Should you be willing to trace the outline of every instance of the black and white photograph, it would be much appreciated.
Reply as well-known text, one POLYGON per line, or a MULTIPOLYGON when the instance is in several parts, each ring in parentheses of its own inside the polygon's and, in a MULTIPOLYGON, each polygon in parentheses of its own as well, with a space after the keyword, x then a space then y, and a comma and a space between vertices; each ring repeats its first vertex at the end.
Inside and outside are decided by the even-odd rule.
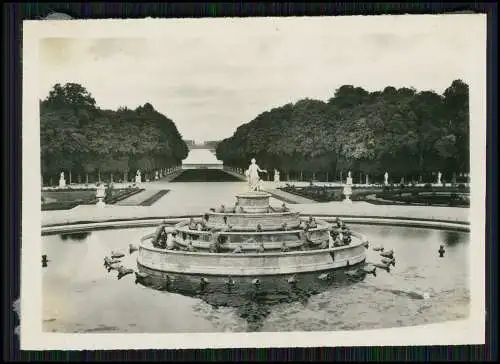
POLYGON ((181 348, 436 345, 483 344, 485 311, 484 254, 485 249, 486 15, 329 16, 325 17, 25 21, 23 27, 23 163, 21 349, 158 349, 181 348))

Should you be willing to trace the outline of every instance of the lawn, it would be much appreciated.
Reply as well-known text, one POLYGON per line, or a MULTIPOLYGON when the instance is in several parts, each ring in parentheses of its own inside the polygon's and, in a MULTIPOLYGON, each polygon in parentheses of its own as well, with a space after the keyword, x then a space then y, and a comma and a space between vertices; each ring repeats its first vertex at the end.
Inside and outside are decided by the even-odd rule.
MULTIPOLYGON (((60 190, 42 191, 42 202, 41 207, 42 211, 51 210, 64 210, 71 209, 82 204, 94 204, 97 202, 96 195, 96 189, 92 189, 76 189, 72 190, 70 189, 60 190)), ((142 191, 142 189, 136 188, 128 188, 124 189, 113 189, 110 194, 108 190, 104 202, 108 204, 113 204, 142 191)))
MULTIPOLYGON (((330 187, 314 186, 300 187, 288 186, 280 189, 284 191, 290 193, 313 200, 317 202, 342 201, 344 198, 342 187, 330 187)), ((351 198, 353 201, 364 200, 367 195, 372 195, 382 191, 382 188, 378 187, 358 187, 352 188, 352 193, 351 198)))
MULTIPOLYGON (((465 185, 461 184, 451 187, 436 187, 431 185, 427 185, 418 187, 414 186, 356 187, 352 188, 351 200, 356 201, 365 201, 376 204, 406 204, 410 205, 414 204, 436 206, 444 206, 467 207, 470 205, 469 190, 465 185)), ((343 191, 343 187, 339 186, 335 187, 311 186, 303 187, 287 186, 280 189, 286 192, 313 200, 317 202, 342 201, 344 198, 343 191)))

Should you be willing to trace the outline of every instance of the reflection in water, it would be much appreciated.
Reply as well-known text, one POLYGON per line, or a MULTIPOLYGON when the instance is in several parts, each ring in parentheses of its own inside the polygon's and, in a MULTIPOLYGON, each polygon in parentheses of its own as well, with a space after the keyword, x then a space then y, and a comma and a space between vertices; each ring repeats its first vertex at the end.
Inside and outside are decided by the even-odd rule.
MULTIPOLYGON (((433 230, 428 229, 424 229, 417 227, 405 227, 404 238, 413 239, 413 238, 420 239, 427 239, 428 235, 433 233, 433 230)), ((394 237, 394 226, 378 225, 372 225, 377 232, 377 236, 384 237, 394 237)), ((357 224, 352 224, 353 229, 357 230, 356 229, 357 224)), ((360 226, 365 226, 364 224, 360 226)))
MULTIPOLYGON (((296 275, 297 284, 288 284, 286 278, 282 276, 271 278, 266 278, 265 285, 256 285, 248 284, 248 279, 241 278, 231 279, 220 277, 212 277, 208 283, 200 285, 195 283, 190 285, 184 278, 182 284, 174 285, 171 279, 167 285, 165 280, 157 280, 138 274, 135 282, 156 290, 165 291, 203 300, 213 308, 228 307, 235 309, 235 313, 248 324, 247 331, 258 331, 262 326, 265 319, 272 311, 275 306, 298 302, 305 306, 310 297, 330 289, 334 289, 351 285, 361 282, 367 274, 355 268, 350 270, 325 274, 317 273, 302 274, 296 275)), ((178 283, 182 278, 178 276, 172 279, 178 283)), ((190 283, 197 282, 194 278, 190 283)))
POLYGON ((74 232, 72 233, 67 233, 61 234, 59 235, 61 240, 66 241, 68 240, 73 241, 78 241, 82 242, 86 240, 91 234, 91 232, 74 232))
POLYGON ((445 231, 441 231, 442 237, 442 239, 447 246, 454 246, 462 242, 462 236, 459 232, 451 231, 443 230, 445 231))
POLYGON ((129 243, 137 244, 140 237, 153 232, 154 228, 93 231, 77 244, 64 244, 61 235, 43 236, 43 254, 47 254, 51 262, 43 271, 43 330, 59 332, 132 332, 142 333, 181 332, 316 331, 373 329, 424 324, 466 318, 469 311, 469 294, 467 265, 469 233, 397 227, 353 225, 353 229, 369 237, 371 247, 367 252, 367 261, 375 263, 381 260, 380 252, 373 251, 372 247, 384 246, 386 250, 394 250, 396 263, 388 273, 378 268, 376 275, 353 275, 337 272, 333 275, 297 275, 298 285, 289 284, 288 277, 282 277, 271 283, 265 281, 258 287, 234 277, 210 278, 206 288, 200 289, 200 276, 191 281, 176 276, 168 286, 142 281, 135 285, 136 275, 131 273, 118 279, 119 272, 115 268, 108 273, 102 260, 113 251, 120 251, 126 254, 119 261, 124 268, 137 270, 136 253, 128 254, 129 243), (442 259, 437 252, 441 244, 447 244, 446 254, 442 259))

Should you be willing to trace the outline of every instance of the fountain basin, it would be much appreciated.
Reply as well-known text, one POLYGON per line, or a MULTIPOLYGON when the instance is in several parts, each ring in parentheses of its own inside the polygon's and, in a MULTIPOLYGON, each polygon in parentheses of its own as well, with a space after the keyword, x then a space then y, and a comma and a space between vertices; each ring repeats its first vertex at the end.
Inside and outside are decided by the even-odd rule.
MULTIPOLYGON (((260 286, 253 285, 254 276, 226 276, 149 272, 146 279, 137 281, 134 273, 117 282, 115 270, 108 273, 102 268, 102 256, 113 250, 126 251, 128 243, 137 243, 137 238, 153 233, 155 225, 166 223, 173 225, 182 219, 178 217, 161 216, 147 220, 135 220, 80 224, 79 228, 89 231, 93 237, 84 244, 74 244, 62 240, 58 234, 69 233, 75 229, 75 225, 43 227, 43 253, 47 254, 50 261, 43 275, 45 311, 43 327, 45 331, 72 332, 89 332, 103 324, 101 311, 103 307, 115 310, 119 321, 113 318, 103 323, 111 326, 116 325, 118 332, 129 332, 132 324, 136 332, 198 332, 204 328, 192 318, 201 316, 210 321, 214 313, 219 313, 220 319, 231 323, 233 331, 260 331, 259 327, 254 327, 253 313, 269 312, 259 320, 264 322, 263 331, 270 331, 331 330, 343 330, 342 325, 351 325, 356 318, 362 321, 355 327, 349 326, 349 330, 363 330, 393 326, 411 326, 465 318, 468 314, 469 298, 466 257, 469 237, 466 221, 462 223, 463 228, 457 229, 446 228, 426 221, 380 219, 370 218, 352 220, 351 228, 369 237, 374 247, 382 244, 388 249, 394 249, 397 255, 397 265, 389 273, 378 269, 375 276, 352 276, 351 272, 359 269, 354 267, 340 268, 326 274, 317 272, 270 276, 259 276, 260 286), (425 310, 419 315, 413 314, 421 302, 401 292, 412 291, 430 291, 433 307, 440 306, 441 316, 437 319, 433 311, 425 310), (165 321, 164 310, 176 312, 175 307, 180 305, 184 309, 191 304, 195 305, 191 315, 186 312, 177 324, 165 321), (82 279, 66 273, 76 268, 82 269, 86 278, 82 279), (439 258, 437 251, 441 243, 447 248, 445 259, 439 258), (298 317, 293 309, 298 302, 303 313, 298 317), (208 279, 208 284, 202 291, 200 283, 201 278, 208 279), (293 275, 299 281, 294 286, 287 282, 293 275), (65 298, 56 302, 53 298, 58 291, 65 298), (243 327, 247 322, 245 317, 250 312, 251 327, 243 327), (68 303, 76 309, 69 312, 64 309, 68 303), (393 317, 394 310, 405 313, 400 317, 393 317), (226 281, 235 280, 234 287, 229 288, 226 281), (370 296, 370 304, 358 304, 365 301, 370 296), (313 321, 312 317, 319 317, 325 321, 313 321), (166 292, 152 292, 145 287, 166 292), (405 278, 396 281, 394 274, 405 278), (151 319, 152 315, 163 320, 151 319), (413 254, 418 249, 420 254, 413 254)), ((126 266, 137 269, 137 250, 131 256, 127 255, 126 266)), ((367 251, 367 261, 373 261, 378 252, 367 251)), ((336 216, 315 216, 332 222, 336 216)), ((224 331, 215 325, 212 331, 224 331)), ((346 217, 342 220, 347 223, 351 220, 346 217)))
POLYGON ((194 228, 191 222, 195 223, 194 218, 180 222, 173 227, 168 229, 172 235, 168 235, 164 225, 159 227, 155 233, 142 238, 139 247, 137 262, 139 272, 137 278, 143 278, 152 275, 169 280, 169 274, 183 274, 201 276, 202 281, 206 276, 245 277, 261 280, 255 277, 272 277, 305 273, 330 271, 363 263, 365 259, 366 239, 351 235, 350 240, 335 246, 330 236, 331 224, 318 220, 314 226, 314 219, 303 224, 299 213, 290 211, 284 205, 280 208, 272 207, 269 202, 271 195, 259 190, 236 194, 236 205, 228 211, 224 205, 220 207, 221 212, 213 211, 204 215, 200 230, 194 228), (316 246, 322 244, 321 249, 316 246))
POLYGON ((245 303, 248 299, 247 295, 258 294, 266 294, 265 299, 271 301, 284 295, 289 296, 292 292, 313 293, 319 293, 331 287, 332 283, 341 284, 348 284, 364 279, 367 273, 361 272, 354 276, 349 274, 362 266, 364 262, 347 267, 330 270, 290 274, 251 276, 234 276, 195 274, 188 274, 158 271, 144 266, 138 265, 140 271, 147 276, 139 278, 136 277, 137 283, 159 290, 173 292, 189 296, 196 296, 203 293, 203 298, 211 303, 222 304, 229 300, 231 306, 245 303))

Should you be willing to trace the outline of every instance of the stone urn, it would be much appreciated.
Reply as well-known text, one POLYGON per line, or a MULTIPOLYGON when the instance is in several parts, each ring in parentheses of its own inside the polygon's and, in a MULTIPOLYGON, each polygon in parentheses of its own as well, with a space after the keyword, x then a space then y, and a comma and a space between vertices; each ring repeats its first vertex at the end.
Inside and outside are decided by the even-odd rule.
POLYGON ((96 195, 97 200, 98 200, 96 205, 98 206, 96 207, 103 207, 106 205, 104 201, 105 196, 106 192, 105 187, 103 184, 99 184, 101 185, 97 186, 96 195))
POLYGON ((344 203, 352 203, 352 201, 350 198, 352 194, 352 179, 350 171, 346 180, 346 184, 344 186, 343 191, 344 197, 345 195, 344 203))

